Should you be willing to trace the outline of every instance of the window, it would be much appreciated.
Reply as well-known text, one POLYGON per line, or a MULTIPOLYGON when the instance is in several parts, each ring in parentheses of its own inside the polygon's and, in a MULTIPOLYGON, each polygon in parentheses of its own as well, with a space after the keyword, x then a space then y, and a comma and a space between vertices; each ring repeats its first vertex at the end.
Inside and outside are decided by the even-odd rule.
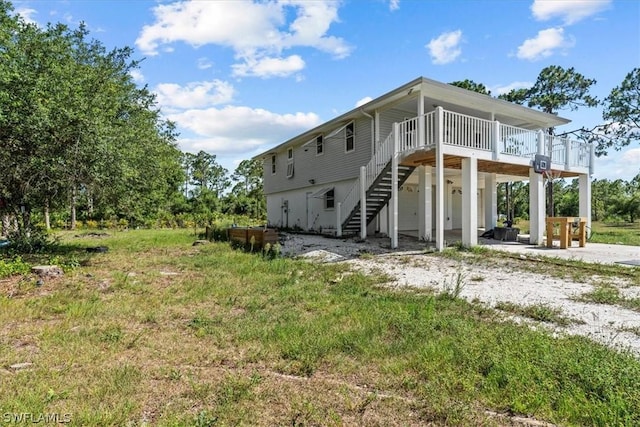
POLYGON ((348 152, 353 151, 355 147, 354 125, 354 124, 355 123, 351 122, 345 126, 345 151, 348 152))
POLYGON ((318 155, 323 154, 323 135, 321 135, 316 138, 316 154, 318 155))
POLYGON ((334 189, 331 189, 325 193, 325 209, 333 209, 335 206, 335 198, 334 189))
POLYGON ((287 178, 292 178, 294 174, 294 169, 293 152, 293 148, 289 148, 287 152, 287 175, 286 173, 287 178))
POLYGON ((271 172, 272 174, 276 174, 276 156, 274 153, 271 157, 271 172))

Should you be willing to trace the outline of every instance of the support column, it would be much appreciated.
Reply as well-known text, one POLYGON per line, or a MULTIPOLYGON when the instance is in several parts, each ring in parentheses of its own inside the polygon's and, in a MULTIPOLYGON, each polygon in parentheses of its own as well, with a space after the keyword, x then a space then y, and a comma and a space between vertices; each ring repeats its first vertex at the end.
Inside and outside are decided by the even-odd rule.
POLYGON ((390 201, 391 203, 391 215, 392 217, 391 222, 392 226, 391 233, 391 248, 395 250, 398 246, 398 162, 399 140, 399 127, 398 123, 394 123, 393 127, 394 139, 394 144, 391 161, 391 184, 392 196, 390 201))
POLYGON ((360 221, 360 238, 364 240, 367 236, 367 214, 366 191, 366 167, 362 166, 360 169, 360 208, 361 212, 360 221))
POLYGON ((462 158, 462 244, 467 247, 476 246, 478 234, 477 217, 477 157, 462 158))
POLYGON ((484 196, 485 204, 484 208, 485 230, 490 230, 496 227, 497 223, 497 179, 495 173, 490 173, 485 175, 484 196))
POLYGON ((529 168, 529 184, 530 196, 529 207, 530 229, 530 244, 535 245, 541 245, 543 242, 543 236, 546 225, 545 222, 545 213, 546 211, 544 186, 542 174, 535 173, 533 168, 529 168))
POLYGON ((418 168, 419 180, 419 184, 418 188, 419 194, 419 199, 418 214, 419 218, 418 229, 419 239, 427 241, 430 241, 432 237, 433 220, 432 215, 432 166, 421 166, 418 168))
POLYGON ((580 217, 584 217, 587 219, 586 228, 587 237, 590 237, 591 233, 592 218, 591 217, 591 180, 589 175, 579 175, 579 213, 580 217))
POLYGON ((424 98, 421 88, 418 98, 417 112, 418 116, 418 142, 417 146, 422 148, 425 144, 425 133, 424 102, 424 98))
POLYGON ((341 202, 337 202, 336 207, 336 236, 341 238, 342 234, 342 229, 341 208, 342 204, 341 202))
POLYGON ((435 170, 435 176, 436 196, 435 200, 436 206, 436 220, 435 233, 436 249, 441 252, 445 247, 444 236, 444 185, 445 187, 444 177, 443 134, 443 111, 442 107, 436 107, 436 121, 435 126, 436 136, 435 159, 436 163, 435 170))

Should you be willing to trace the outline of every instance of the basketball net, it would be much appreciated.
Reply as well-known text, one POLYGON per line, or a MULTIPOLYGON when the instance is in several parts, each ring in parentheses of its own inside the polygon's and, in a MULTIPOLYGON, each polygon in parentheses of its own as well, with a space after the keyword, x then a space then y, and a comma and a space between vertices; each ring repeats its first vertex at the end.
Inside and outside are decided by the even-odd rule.
POLYGON ((561 176, 561 171, 557 170, 550 170, 552 169, 544 171, 543 175, 545 178, 547 183, 552 183, 561 176))

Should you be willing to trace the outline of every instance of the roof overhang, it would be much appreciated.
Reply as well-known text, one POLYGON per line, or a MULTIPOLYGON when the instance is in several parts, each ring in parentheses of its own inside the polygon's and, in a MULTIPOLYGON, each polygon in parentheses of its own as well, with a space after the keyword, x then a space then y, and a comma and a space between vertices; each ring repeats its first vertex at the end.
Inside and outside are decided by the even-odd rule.
POLYGON ((417 106, 416 100, 421 92, 430 106, 441 106, 446 109, 455 109, 466 114, 479 116, 481 112, 485 117, 490 114, 497 120, 508 118, 512 125, 532 129, 540 129, 568 124, 570 120, 551 114, 546 113, 503 100, 422 77, 419 77, 365 104, 294 137, 276 146, 253 157, 253 159, 260 159, 268 155, 282 150, 292 145, 307 144, 320 134, 330 134, 343 127, 349 122, 357 118, 366 117, 371 117, 375 111, 410 102, 417 106))

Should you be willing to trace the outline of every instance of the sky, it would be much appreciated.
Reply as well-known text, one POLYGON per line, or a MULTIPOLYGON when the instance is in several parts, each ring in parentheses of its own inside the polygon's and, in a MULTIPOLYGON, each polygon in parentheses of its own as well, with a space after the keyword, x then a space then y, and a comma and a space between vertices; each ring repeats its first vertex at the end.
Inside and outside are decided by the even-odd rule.
MULTIPOLYGON (((145 85, 154 92, 163 115, 177 124, 179 149, 195 153, 201 150, 217 155, 217 161, 232 173, 238 163, 421 76, 446 83, 468 79, 486 85, 494 96, 514 88, 531 87, 542 69, 553 64, 569 68, 597 81, 590 93, 603 101, 633 68, 640 67, 640 1, 634 0, 289 0, 254 1, 230 0, 168 1, 35 0, 12 2, 17 14, 39 25, 61 22, 74 28, 84 21, 93 37, 109 48, 129 46, 135 48, 134 58, 142 62, 132 75, 140 86, 145 85)), ((630 180, 640 172, 640 142, 636 142, 620 151, 610 150, 608 156, 596 159, 594 178, 630 180)), ((573 121, 557 129, 557 133, 602 124, 602 107, 560 111, 560 115, 573 121)))

